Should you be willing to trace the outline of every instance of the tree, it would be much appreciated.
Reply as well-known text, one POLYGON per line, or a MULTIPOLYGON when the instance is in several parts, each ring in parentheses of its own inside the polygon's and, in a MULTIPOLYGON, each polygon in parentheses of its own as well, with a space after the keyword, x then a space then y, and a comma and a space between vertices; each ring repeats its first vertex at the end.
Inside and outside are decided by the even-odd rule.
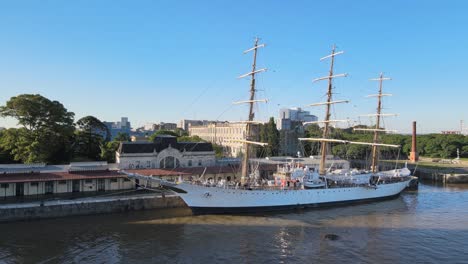
POLYGON ((25 127, 30 131, 34 131, 46 127, 51 128, 51 129, 63 126, 72 126, 73 122, 74 114, 73 112, 68 112, 64 106, 59 101, 52 101, 38 94, 23 94, 9 99, 5 106, 0 106, 0 115, 4 117, 11 117, 17 119, 19 124, 25 127))
POLYGON ((224 157, 224 155, 223 146, 216 144, 212 143, 213 150, 215 151, 215 156, 216 158, 220 158, 224 157))
MULTIPOLYGON (((318 138, 322 137, 322 131, 318 124, 310 124, 305 127, 305 137, 308 138, 318 138)), ((316 142, 309 142, 305 141, 299 143, 303 145, 304 151, 304 155, 307 156, 313 155, 317 155, 317 151, 319 148, 319 144, 316 142)))
POLYGON ((121 142, 128 142, 130 141, 130 137, 127 133, 119 132, 118 133, 116 137, 115 137, 113 141, 106 142, 102 144, 100 150, 101 148, 100 159, 105 160, 109 163, 115 163, 116 159, 115 160, 116 151, 117 151, 119 147, 121 142))
POLYGON ((130 142, 131 140, 131 139, 128 133, 120 132, 118 132, 118 133, 114 139, 114 141, 125 142, 130 142))
POLYGON ((85 132, 91 135, 101 135, 106 141, 110 141, 111 135, 111 134, 107 126, 101 121, 97 118, 93 116, 85 116, 77 121, 76 123, 80 130, 85 132))
POLYGON ((273 117, 270 117, 269 122, 265 124, 260 126, 260 141, 268 144, 264 149, 266 157, 267 156, 277 156, 279 153, 279 131, 278 131, 273 117))
POLYGON ((183 129, 181 128, 176 128, 175 133, 179 136, 189 136, 189 133, 183 129))
POLYGON ((172 131, 166 130, 160 130, 156 132, 150 136, 149 135, 148 141, 153 142, 157 136, 162 135, 169 135, 171 136, 178 137, 178 134, 172 131))
POLYGON ((101 156, 101 147, 107 142, 110 137, 110 133, 106 125, 94 116, 85 116, 77 121, 78 130, 76 131, 75 142, 75 153, 80 159, 85 158, 91 160, 99 160, 101 156))
POLYGON ((177 138, 177 141, 180 142, 208 142, 204 140, 203 139, 196 135, 194 136, 182 136, 177 138))
POLYGON ((115 163, 116 159, 115 158, 115 154, 118 149, 121 142, 116 140, 112 140, 114 141, 106 142, 101 145, 101 150, 100 157, 102 160, 106 160, 109 163, 115 163))
POLYGON ((2 148, 13 156, 15 161, 20 161, 26 163, 38 162, 55 163, 62 163, 68 161, 71 156, 71 145, 74 129, 73 122, 74 112, 69 112, 59 101, 52 101, 38 94, 24 94, 10 98, 5 105, 0 107, 0 116, 15 118, 22 127, 17 129, 8 129, 1 141, 2 148))
POLYGON ((0 131, 0 163, 3 164, 14 163, 15 161, 14 157, 11 152, 11 151, 8 150, 8 146, 11 144, 15 144, 15 137, 16 133, 12 132, 12 130, 8 129, 6 130, 0 131))

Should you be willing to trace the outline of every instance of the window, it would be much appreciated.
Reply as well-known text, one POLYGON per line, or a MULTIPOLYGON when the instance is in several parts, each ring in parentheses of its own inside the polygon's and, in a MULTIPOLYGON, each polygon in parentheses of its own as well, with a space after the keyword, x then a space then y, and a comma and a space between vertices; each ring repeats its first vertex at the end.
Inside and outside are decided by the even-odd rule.
POLYGON ((160 164, 160 168, 175 168, 180 167, 180 163, 179 159, 176 158, 172 156, 169 156, 162 159, 161 158, 160 164))
POLYGON ((31 182, 30 185, 33 186, 38 186, 38 182, 31 182))
POLYGON ((87 179, 86 181, 85 179, 85 183, 90 184, 92 183, 92 180, 91 179, 87 179))
POLYGON ((2 185, 1 183, 1 188, 9 188, 9 184, 7 183, 3 183, 2 185))
POLYGON ((52 194, 53 192, 54 186, 54 182, 50 181, 49 182, 45 182, 45 194, 52 194))
POLYGON ((115 178, 111 179, 110 180, 111 183, 116 183, 118 180, 115 178))
POLYGON ((58 182, 60 184, 66 184, 67 182, 63 180, 58 182))
POLYGON ((129 182, 131 180, 127 178, 123 178, 125 179, 122 181, 127 182, 129 182))
POLYGON ((192 160, 188 160, 188 166, 191 167, 192 165, 192 160))
POLYGON ((198 166, 202 166, 202 160, 198 160, 198 166))

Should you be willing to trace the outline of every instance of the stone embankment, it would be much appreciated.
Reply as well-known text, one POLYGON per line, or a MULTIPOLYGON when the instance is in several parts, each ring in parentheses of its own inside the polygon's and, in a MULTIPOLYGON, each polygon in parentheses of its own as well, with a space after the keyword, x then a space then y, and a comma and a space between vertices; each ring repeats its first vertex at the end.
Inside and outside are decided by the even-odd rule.
POLYGON ((83 215, 101 214, 143 210, 165 208, 185 207, 186 205, 181 198, 175 195, 166 195, 165 197, 154 195, 146 195, 142 196, 128 196, 101 198, 88 198, 73 200, 62 200, 41 202, 0 204, 0 222, 28 220, 83 215))

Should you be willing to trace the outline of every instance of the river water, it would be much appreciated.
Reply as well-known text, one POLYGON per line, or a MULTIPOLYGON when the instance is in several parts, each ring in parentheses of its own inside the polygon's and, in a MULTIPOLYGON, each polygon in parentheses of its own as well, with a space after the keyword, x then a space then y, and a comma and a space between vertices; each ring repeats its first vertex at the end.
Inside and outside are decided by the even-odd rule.
POLYGON ((366 263, 468 263, 468 185, 457 185, 439 186, 420 184, 419 191, 404 193, 396 199, 382 202, 316 210, 305 210, 283 213, 236 216, 227 215, 217 216, 191 216, 189 210, 184 208, 105 215, 73 217, 58 219, 0 224, 0 263, 313 263, 336 263, 341 262, 366 263))

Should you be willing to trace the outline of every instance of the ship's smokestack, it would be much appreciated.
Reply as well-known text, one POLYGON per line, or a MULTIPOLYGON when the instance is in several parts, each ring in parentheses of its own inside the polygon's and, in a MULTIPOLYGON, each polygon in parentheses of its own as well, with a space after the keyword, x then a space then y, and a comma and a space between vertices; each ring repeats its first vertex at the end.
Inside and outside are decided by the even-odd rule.
POLYGON ((416 121, 413 121, 412 139, 412 148, 410 154, 410 160, 411 162, 415 162, 418 161, 417 145, 416 136, 416 121))

